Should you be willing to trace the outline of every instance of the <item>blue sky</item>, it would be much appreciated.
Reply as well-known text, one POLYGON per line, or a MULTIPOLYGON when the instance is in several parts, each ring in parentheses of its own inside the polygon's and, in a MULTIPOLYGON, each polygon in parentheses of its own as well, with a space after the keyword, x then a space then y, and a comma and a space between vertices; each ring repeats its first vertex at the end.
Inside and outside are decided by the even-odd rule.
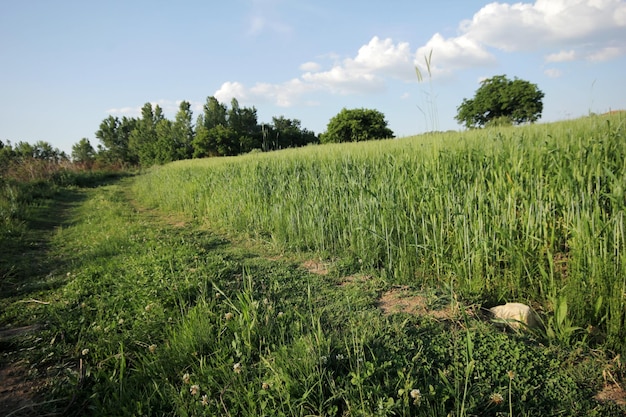
POLYGON ((407 136, 430 130, 461 129, 454 119, 458 104, 474 95, 481 79, 501 74, 534 82, 545 93, 543 122, 626 108, 626 0, 542 0, 515 3, 462 0, 368 2, 348 0, 230 0, 221 2, 190 0, 173 1, 147 0, 71 1, 25 0, 0 2, 0 140, 35 142, 42 139, 69 153, 72 145, 85 136, 96 146, 95 132, 107 115, 137 117, 144 102, 158 103, 172 120, 181 100, 190 101, 196 118, 209 95, 227 104, 235 96, 242 106, 256 106, 260 123, 279 115, 302 121, 302 126, 319 134, 342 108, 372 108, 383 112, 396 136, 407 136), (424 56, 432 52, 432 78, 421 84, 416 79, 415 64, 425 73, 424 56))

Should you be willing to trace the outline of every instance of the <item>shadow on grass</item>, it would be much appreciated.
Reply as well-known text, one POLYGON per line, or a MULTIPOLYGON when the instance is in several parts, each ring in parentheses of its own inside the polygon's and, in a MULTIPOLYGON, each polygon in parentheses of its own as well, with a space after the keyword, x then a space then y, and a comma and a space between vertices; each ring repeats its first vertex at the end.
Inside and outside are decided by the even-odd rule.
POLYGON ((58 288, 67 281, 54 272, 63 268, 63 261, 55 255, 51 247, 51 241, 57 228, 71 225, 71 212, 87 198, 85 189, 114 183, 130 175, 117 173, 82 178, 67 186, 60 187, 45 183, 28 185, 29 188, 34 187, 41 189, 30 194, 26 204, 20 207, 21 228, 12 233, 0 235, 0 243, 2 247, 0 254, 0 305, 4 304, 3 300, 33 296, 39 292, 58 288), (54 189, 46 192, 45 187, 54 189))

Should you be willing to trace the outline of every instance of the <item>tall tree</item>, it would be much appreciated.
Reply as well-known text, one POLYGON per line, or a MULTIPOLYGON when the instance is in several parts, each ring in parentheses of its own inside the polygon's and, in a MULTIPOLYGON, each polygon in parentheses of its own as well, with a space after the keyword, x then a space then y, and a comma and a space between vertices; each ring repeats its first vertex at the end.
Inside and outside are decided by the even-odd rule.
POLYGON ((393 131, 387 127, 387 123, 383 113, 372 109, 349 109, 344 108, 335 116, 330 121, 327 126, 327 131, 320 136, 321 143, 354 142, 369 140, 391 138, 395 137, 393 131))
POLYGON ((71 155, 72 159, 75 163, 81 164, 90 169, 94 162, 96 154, 94 149, 90 142, 87 138, 82 138, 80 141, 72 146, 72 151, 71 155))
POLYGON ((192 144, 194 139, 193 115, 191 109, 191 104, 187 101, 182 101, 179 106, 179 110, 176 115, 171 132, 172 138, 175 143, 176 153, 176 159, 190 159, 193 155, 193 148, 192 144))
POLYGON ((131 118, 123 117, 121 121, 117 117, 109 116, 100 123, 99 130, 95 133, 95 137, 102 143, 102 148, 97 157, 107 163, 136 164, 138 161, 137 154, 131 150, 129 144, 131 132, 135 129, 137 121, 131 118))
POLYGON ((129 140, 129 148, 138 156, 139 162, 142 166, 148 166, 158 162, 158 153, 157 134, 156 127, 159 122, 165 118, 159 105, 155 105, 154 110, 151 103, 145 103, 141 111, 142 115, 141 119, 137 122, 135 129, 131 132, 129 140))
POLYGON ((261 146, 261 140, 260 129, 257 120, 257 112, 256 108, 240 107, 236 98, 231 99, 231 107, 228 113, 228 126, 235 133, 237 144, 232 145, 232 149, 239 148, 237 153, 246 153, 261 146))
POLYGON ((279 149, 291 147, 297 147, 304 146, 310 143, 317 143, 318 139, 314 133, 301 127, 301 121, 297 119, 289 119, 282 116, 272 118, 272 132, 271 130, 272 142, 271 144, 273 149, 279 149))
POLYGON ((457 110, 456 120, 469 128, 480 127, 492 124, 518 124, 537 121, 541 116, 543 109, 543 103, 544 93, 538 89, 537 85, 517 78, 510 80, 504 75, 499 75, 482 81, 473 99, 465 98, 457 110))

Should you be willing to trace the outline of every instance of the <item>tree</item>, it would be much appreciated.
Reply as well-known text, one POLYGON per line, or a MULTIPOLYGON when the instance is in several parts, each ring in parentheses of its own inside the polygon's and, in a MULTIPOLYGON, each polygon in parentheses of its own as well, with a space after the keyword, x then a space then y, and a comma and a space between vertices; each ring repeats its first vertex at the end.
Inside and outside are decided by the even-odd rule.
POLYGON ((544 94, 535 84, 516 78, 512 80, 507 79, 505 75, 499 75, 482 81, 473 99, 464 99, 462 103, 457 109, 456 121, 470 128, 496 124, 518 124, 537 121, 541 116, 543 109, 542 101, 544 94))
POLYGON ((92 166, 95 159, 95 151, 90 142, 87 138, 82 138, 79 142, 72 146, 72 151, 71 155, 74 162, 85 165, 88 169, 92 166))
POLYGON ((175 120, 171 128, 171 132, 172 138, 175 144, 176 155, 176 159, 188 159, 192 157, 193 153, 192 143, 195 135, 192 117, 193 117, 190 103, 186 101, 182 101, 179 106, 179 110, 176 115, 175 120))
MULTIPOLYGON (((142 115, 141 119, 137 121, 136 126, 131 133, 129 139, 129 149, 138 156, 139 163, 143 166, 149 166, 159 162, 160 157, 158 148, 157 125, 165 118, 159 105, 155 105, 154 110, 152 104, 148 102, 144 104, 141 111, 142 115)), ((158 132, 163 133, 165 130, 162 125, 158 132)))
POLYGON ((134 130, 137 124, 137 119, 124 117, 120 121, 117 117, 109 116, 100 124, 99 130, 95 133, 95 137, 100 140, 102 147, 98 153, 98 158, 105 163, 137 164, 138 160, 137 153, 130 149, 130 144, 129 144, 131 132, 134 130))
POLYGON ((376 110, 368 109, 349 109, 344 108, 335 116, 330 121, 327 126, 327 131, 320 136, 320 142, 325 143, 352 142, 389 138, 393 138, 394 134, 392 130, 387 127, 387 122, 382 113, 376 110))
POLYGON ((240 107, 236 98, 231 99, 231 108, 228 112, 228 125, 235 134, 236 140, 238 144, 233 146, 233 150, 238 148, 238 153, 245 153, 249 152, 254 148, 261 148, 261 135, 260 128, 257 121, 257 111, 255 107, 250 108, 246 107, 240 107))
POLYGON ((310 143, 317 143, 318 139, 314 133, 301 127, 301 121, 298 119, 288 119, 282 116, 272 118, 272 128, 270 133, 271 143, 268 145, 275 149, 281 149, 291 147, 299 147, 304 146, 310 143))

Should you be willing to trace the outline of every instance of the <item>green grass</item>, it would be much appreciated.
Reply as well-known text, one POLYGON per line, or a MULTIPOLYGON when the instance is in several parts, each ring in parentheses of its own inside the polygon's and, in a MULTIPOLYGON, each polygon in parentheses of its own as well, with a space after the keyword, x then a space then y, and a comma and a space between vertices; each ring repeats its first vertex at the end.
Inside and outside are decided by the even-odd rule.
MULTIPOLYGON (((0 259, 11 271, 11 286, 2 281, 0 327, 40 324, 39 331, 0 340, 3 366, 22 362, 34 380, 47 381, 34 405, 35 414, 69 415, 380 416, 624 415, 624 407, 593 399, 608 377, 623 383, 625 368, 610 349, 608 306, 617 302, 607 295, 599 305, 579 306, 574 296, 583 290, 561 291, 562 285, 579 278, 575 267, 550 266, 548 251, 534 241, 553 232, 535 230, 531 218, 547 223, 548 215, 526 213, 542 206, 528 201, 521 190, 516 191, 515 211, 509 214, 519 229, 515 242, 530 245, 494 265, 473 252, 495 248, 503 242, 499 233, 481 248, 481 230, 493 232, 494 225, 470 210, 469 204, 507 220, 506 214, 493 211, 502 198, 487 194, 468 203, 462 189, 495 189, 484 180, 497 184, 512 182, 527 191, 525 170, 531 154, 540 160, 541 150, 517 145, 484 146, 471 131, 463 144, 454 134, 355 146, 315 147, 296 152, 172 164, 146 174, 97 187, 60 189, 39 207, 49 214, 47 224, 28 221, 44 212, 32 210, 24 220, 24 232, 40 243, 34 263, 4 251, 0 259), (493 298, 515 296, 554 303, 546 305, 546 333, 505 333, 479 317, 476 303, 485 295, 493 298), (451 308, 445 319, 426 314, 384 314, 378 304, 382 294, 401 285, 406 296, 422 295, 433 309, 451 308), (448 172, 435 170, 465 161, 468 167, 501 163, 504 149, 525 155, 506 169, 448 172), (604 319, 597 322, 605 336, 598 342, 585 332, 569 331, 587 307, 604 319), (302 267, 302 261, 321 258, 330 267, 327 275, 312 274, 302 267), (543 290, 527 287, 530 276, 514 277, 504 266, 519 263, 518 268, 546 286, 543 290), (403 249, 425 257, 402 266, 403 249), (464 250, 467 264, 454 266, 452 256, 464 250), (461 272, 483 273, 491 282, 480 284, 478 276, 468 277, 461 272), (410 240, 431 230, 419 248, 410 240), (540 268, 530 266, 534 256, 547 262, 540 268), (466 247, 455 240, 457 234, 470 241, 466 247), (312 233, 313 237, 297 235, 292 228, 312 233), (236 231, 248 231, 255 239, 244 238, 236 231), (395 219, 391 213, 400 207, 405 211, 395 219), (447 183, 451 195, 438 195, 447 183), (503 290, 486 291, 501 281, 503 290), (524 232, 536 237, 526 242, 524 232), (460 207, 447 207, 448 199, 460 207), (416 178, 430 180, 418 185, 416 178)), ((481 132, 513 138, 519 133, 549 128, 532 126, 523 131, 511 130, 481 132)), ((557 199, 555 190, 543 189, 542 195, 557 199)), ((590 276, 588 289, 599 278, 590 276)), ((542 204, 557 204, 547 197, 542 204)))
POLYGON ((554 299, 565 298, 573 325, 601 329, 600 343, 625 354, 626 282, 624 211, 625 206, 626 162, 625 125, 621 116, 587 118, 552 124, 470 131, 465 133, 433 134, 399 140, 314 147, 243 157, 180 162, 154 169, 133 187, 138 199, 162 210, 182 213, 216 227, 257 237, 290 250, 316 251, 323 256, 342 258, 347 264, 380 271, 390 283, 439 286, 453 282, 455 289, 466 299, 485 304, 517 300, 541 305, 546 312, 555 311, 554 299))

